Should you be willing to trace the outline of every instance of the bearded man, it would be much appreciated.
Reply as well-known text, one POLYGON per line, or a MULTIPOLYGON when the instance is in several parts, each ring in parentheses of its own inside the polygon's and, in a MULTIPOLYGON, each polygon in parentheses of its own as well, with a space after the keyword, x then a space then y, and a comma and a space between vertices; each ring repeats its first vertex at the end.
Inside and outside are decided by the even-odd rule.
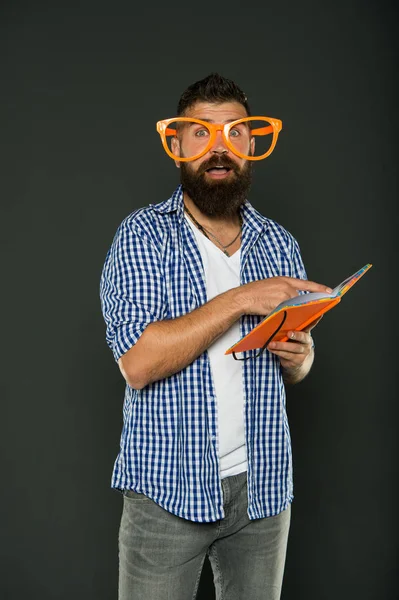
POLYGON ((107 341, 126 381, 120 451, 113 470, 112 487, 123 491, 123 509, 119 537, 119 600, 192 600, 196 595, 204 559, 208 555, 213 571, 217 599, 278 600, 281 592, 293 494, 291 446, 285 403, 285 384, 299 382, 308 374, 314 358, 310 329, 290 333, 288 342, 271 342, 259 357, 252 349, 237 360, 224 352, 284 300, 304 291, 323 292, 332 290, 307 279, 296 240, 281 226, 258 213, 248 201, 253 161, 268 157, 276 143, 282 121, 267 117, 252 118, 246 96, 234 82, 214 73, 190 86, 181 96, 176 117, 157 123, 165 150, 180 169, 181 183, 170 199, 136 210, 121 222, 106 258, 101 279, 101 298, 107 341))

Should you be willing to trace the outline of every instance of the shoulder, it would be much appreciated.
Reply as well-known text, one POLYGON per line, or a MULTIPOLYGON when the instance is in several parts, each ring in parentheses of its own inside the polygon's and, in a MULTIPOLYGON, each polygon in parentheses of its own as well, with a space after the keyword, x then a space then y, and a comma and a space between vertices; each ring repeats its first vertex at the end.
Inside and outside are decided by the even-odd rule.
POLYGON ((177 219, 170 219, 169 216, 177 213, 179 206, 179 199, 176 195, 180 188, 168 199, 157 204, 153 204, 137 209, 126 216, 120 224, 116 233, 116 237, 122 236, 135 237, 139 238, 143 241, 158 247, 160 242, 171 227, 171 225, 177 219))
POLYGON ((119 232, 134 236, 138 236, 149 240, 156 239, 156 233, 159 226, 157 220, 157 216, 151 205, 149 206, 140 208, 132 212, 124 218, 118 228, 119 232))

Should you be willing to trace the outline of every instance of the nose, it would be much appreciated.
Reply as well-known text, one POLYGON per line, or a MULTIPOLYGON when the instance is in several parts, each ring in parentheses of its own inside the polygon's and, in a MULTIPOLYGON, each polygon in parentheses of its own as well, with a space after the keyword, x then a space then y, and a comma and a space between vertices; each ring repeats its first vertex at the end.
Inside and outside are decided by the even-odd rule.
POLYGON ((229 150, 223 138, 223 136, 222 131, 217 131, 216 134, 216 138, 214 143, 211 149, 211 152, 219 154, 229 153, 229 150))

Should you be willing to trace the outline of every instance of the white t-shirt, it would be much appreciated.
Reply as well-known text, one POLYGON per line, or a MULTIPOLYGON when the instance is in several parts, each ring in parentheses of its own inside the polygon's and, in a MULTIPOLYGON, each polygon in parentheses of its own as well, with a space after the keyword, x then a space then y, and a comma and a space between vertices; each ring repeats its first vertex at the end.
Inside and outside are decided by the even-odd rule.
MULTIPOLYGON (((218 410, 218 445, 220 461, 220 473, 222 478, 240 473, 247 470, 247 462, 245 442, 244 407, 244 399, 242 379, 242 362, 233 360, 232 355, 225 356, 224 352, 240 338, 239 320, 232 327, 221 336, 208 348, 208 352, 215 388, 218 410)), ((220 294, 240 285, 240 249, 229 257, 204 235, 199 230, 186 215, 186 219, 194 234, 201 254, 205 275, 208 301, 220 294)))

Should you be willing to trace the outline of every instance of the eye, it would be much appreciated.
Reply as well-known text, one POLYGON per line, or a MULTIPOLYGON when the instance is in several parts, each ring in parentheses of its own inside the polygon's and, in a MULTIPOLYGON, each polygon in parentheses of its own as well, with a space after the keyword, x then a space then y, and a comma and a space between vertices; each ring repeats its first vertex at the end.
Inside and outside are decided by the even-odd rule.
POLYGON ((230 129, 229 135, 232 137, 236 137, 240 136, 240 132, 236 129, 230 129))
POLYGON ((195 132, 195 136, 198 137, 204 137, 208 135, 208 133, 207 129, 203 128, 204 129, 200 129, 195 132))

